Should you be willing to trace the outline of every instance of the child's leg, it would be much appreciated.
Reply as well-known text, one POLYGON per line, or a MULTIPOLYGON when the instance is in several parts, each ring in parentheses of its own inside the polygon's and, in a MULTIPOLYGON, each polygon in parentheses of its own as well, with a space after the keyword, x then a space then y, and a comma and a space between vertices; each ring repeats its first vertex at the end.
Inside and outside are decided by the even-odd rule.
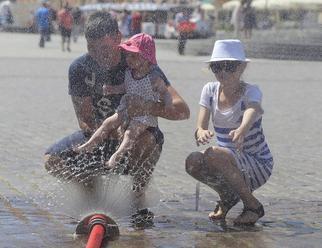
POLYGON ((134 144, 137 140, 138 137, 146 130, 147 126, 142 123, 137 121, 131 120, 129 125, 124 134, 123 140, 118 149, 111 157, 107 163, 108 164, 108 168, 113 168, 120 160, 125 154, 125 153, 129 151, 133 148, 134 144))
POLYGON ((117 112, 115 114, 107 118, 102 124, 95 132, 87 142, 77 148, 76 151, 90 151, 103 141, 103 140, 107 138, 112 130, 114 130, 120 126, 122 122, 121 114, 120 116, 117 112))

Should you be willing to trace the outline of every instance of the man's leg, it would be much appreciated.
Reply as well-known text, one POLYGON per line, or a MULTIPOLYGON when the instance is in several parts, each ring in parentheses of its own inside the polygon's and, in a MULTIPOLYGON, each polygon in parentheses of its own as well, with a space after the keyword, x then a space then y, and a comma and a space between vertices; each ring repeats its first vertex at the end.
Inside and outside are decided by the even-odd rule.
POLYGON ((87 140, 82 131, 78 131, 69 136, 64 138, 53 145, 46 151, 44 159, 45 159, 45 168, 48 172, 50 174, 64 181, 72 182, 85 183, 89 182, 94 177, 101 174, 103 170, 103 164, 104 158, 103 154, 102 149, 98 148, 93 151, 93 153, 86 153, 78 154, 73 151, 73 148, 83 143, 87 140))
POLYGON ((43 48, 45 44, 45 31, 42 29, 40 29, 39 32, 40 32, 40 36, 39 47, 43 48))
POLYGON ((67 47, 67 51, 70 52, 71 51, 70 47, 71 35, 71 30, 66 30, 67 34, 66 32, 66 39, 67 47))
POLYGON ((131 153, 129 159, 129 163, 130 167, 128 172, 132 177, 133 182, 132 189, 132 206, 136 213, 132 215, 132 221, 135 227, 142 228, 151 226, 153 223, 154 214, 146 208, 147 206, 145 200, 145 191, 149 183, 152 176, 153 171, 158 160, 159 160, 162 148, 162 143, 157 143, 155 136, 148 131, 145 131, 140 137, 134 148, 131 153))
POLYGON ((60 27, 61 35, 61 43, 62 51, 65 51, 65 42, 66 36, 65 38, 66 33, 66 29, 64 27, 60 27))
POLYGON ((162 149, 162 145, 150 131, 146 131, 141 135, 132 152, 129 158, 129 163, 131 166, 129 172, 129 174, 133 176, 133 184, 132 189, 134 193, 135 198, 135 207, 140 208, 144 207, 145 203, 145 190, 149 183, 153 172, 156 165, 160 157, 162 149))

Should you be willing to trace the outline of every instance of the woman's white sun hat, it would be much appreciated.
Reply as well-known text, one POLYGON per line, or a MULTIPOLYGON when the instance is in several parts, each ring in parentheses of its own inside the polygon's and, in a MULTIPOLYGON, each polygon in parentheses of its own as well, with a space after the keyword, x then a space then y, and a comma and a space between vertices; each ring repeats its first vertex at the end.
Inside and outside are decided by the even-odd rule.
POLYGON ((205 61, 208 63, 220 61, 241 61, 246 62, 251 61, 245 57, 245 54, 244 50, 243 45, 240 40, 234 39, 227 39, 225 40, 217 40, 214 45, 213 51, 211 57, 209 61, 205 61))

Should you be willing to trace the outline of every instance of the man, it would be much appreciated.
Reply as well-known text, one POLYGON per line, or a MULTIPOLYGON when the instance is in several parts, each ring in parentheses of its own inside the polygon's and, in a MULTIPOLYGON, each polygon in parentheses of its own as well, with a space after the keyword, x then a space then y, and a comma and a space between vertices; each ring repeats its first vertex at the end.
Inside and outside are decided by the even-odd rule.
POLYGON ((48 2, 45 0, 42 1, 42 6, 37 9, 36 14, 35 14, 39 32, 40 34, 39 48, 44 48, 45 44, 45 42, 48 38, 50 33, 50 13, 48 7, 48 2))
POLYGON ((142 16, 140 12, 136 11, 132 13, 131 20, 131 35, 134 35, 142 32, 142 16))
POLYGON ((80 8, 77 5, 76 7, 72 9, 73 24, 72 31, 73 41, 76 43, 81 32, 84 21, 84 17, 82 12, 80 8))
POLYGON ((12 13, 12 7, 16 0, 7 0, 9 1, 4 1, 0 2, 0 27, 3 26, 4 28, 8 28, 10 25, 14 23, 14 17, 12 13))
MULTIPOLYGON (((79 124, 80 130, 56 143, 47 150, 45 157, 45 167, 49 173, 63 180, 90 183, 93 178, 104 173, 104 164, 115 151, 119 142, 119 136, 117 132, 111 134, 108 140, 104 140, 103 145, 90 153, 75 154, 72 149, 85 142, 108 116, 113 115, 123 95, 117 93, 118 86, 124 82, 125 71, 127 67, 124 54, 117 48, 121 41, 121 36, 117 22, 109 13, 102 11, 94 12, 88 19, 85 28, 85 37, 87 41, 88 53, 76 59, 69 68, 69 90, 79 124)), ((137 141, 131 153, 127 155, 118 167, 118 173, 133 176, 133 185, 132 189, 139 200, 144 198, 144 192, 161 153, 163 141, 163 134, 158 128, 148 128, 137 141)), ((162 103, 144 102, 140 99, 135 97, 127 97, 127 109, 129 117, 140 115, 149 114, 173 120, 181 120, 189 118, 189 109, 185 102, 167 80, 163 73, 159 70, 160 75, 167 83, 167 88, 173 99, 172 105, 166 112, 162 103)), ((137 208, 141 207, 141 202, 137 200, 137 208)))
POLYGON ((73 23, 73 18, 71 12, 71 8, 70 8, 68 3, 66 3, 63 9, 61 9, 58 13, 58 23, 61 34, 62 40, 61 42, 62 46, 62 51, 65 51, 65 42, 68 53, 69 52, 71 51, 70 46, 70 42, 72 29, 73 23))
POLYGON ((191 22, 190 21, 190 14, 188 9, 183 9, 183 11, 176 14, 175 19, 176 27, 178 34, 178 51, 179 55, 184 55, 186 45, 189 34, 195 29, 195 24, 191 22))

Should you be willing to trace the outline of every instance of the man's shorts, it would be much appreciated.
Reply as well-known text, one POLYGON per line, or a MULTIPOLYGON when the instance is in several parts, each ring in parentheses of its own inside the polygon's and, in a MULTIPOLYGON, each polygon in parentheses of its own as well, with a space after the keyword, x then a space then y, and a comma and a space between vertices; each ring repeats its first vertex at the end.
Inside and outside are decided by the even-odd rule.
MULTIPOLYGON (((81 153, 79 154, 73 151, 73 148, 77 146, 86 142, 90 137, 86 135, 81 131, 76 131, 76 132, 62 139, 51 146, 46 150, 45 155, 53 155, 57 156, 66 161, 66 171, 62 171, 62 174, 78 176, 84 177, 88 174, 89 177, 107 173, 104 170, 104 164, 115 152, 119 146, 120 142, 116 140, 108 140, 99 147, 95 149, 90 153, 81 153)), ((149 127, 147 130, 155 137, 156 142, 160 147, 161 150, 164 142, 164 138, 163 134, 158 127, 149 127)), ((127 158, 123 158, 126 160, 120 163, 125 165, 120 167, 117 173, 122 174, 124 175, 129 174, 129 167, 126 162, 127 158)), ((59 177, 56 172, 52 172, 55 174, 59 177)))

